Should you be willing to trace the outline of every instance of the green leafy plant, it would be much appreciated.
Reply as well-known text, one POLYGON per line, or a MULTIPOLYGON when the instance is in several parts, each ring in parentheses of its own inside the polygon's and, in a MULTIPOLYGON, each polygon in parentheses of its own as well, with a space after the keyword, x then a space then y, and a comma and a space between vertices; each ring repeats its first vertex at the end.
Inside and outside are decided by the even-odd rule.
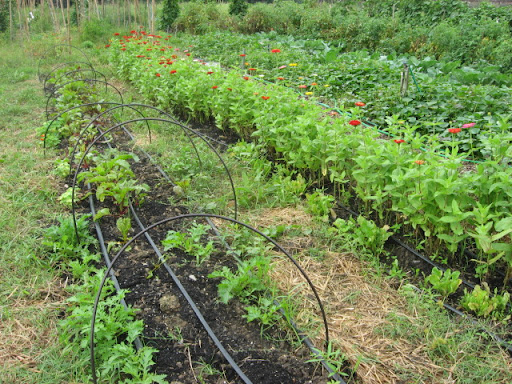
POLYGON ((196 258, 196 265, 199 265, 209 258, 214 249, 214 244, 211 240, 204 244, 201 239, 207 234, 210 227, 207 225, 193 223, 188 233, 177 232, 172 230, 168 232, 166 237, 162 242, 165 251, 175 248, 180 249, 193 256, 196 258))
POLYGON ((342 372, 347 360, 343 353, 338 349, 336 349, 330 341, 325 351, 320 351, 318 350, 316 354, 314 354, 312 358, 307 361, 309 363, 319 363, 325 362, 329 366, 332 371, 329 375, 329 377, 333 376, 334 374, 338 374, 342 376, 346 376, 346 373, 342 372))
POLYGON ((469 311, 473 312, 477 315, 485 318, 490 317, 497 320, 504 320, 510 318, 510 311, 507 306, 510 300, 510 295, 507 291, 503 295, 499 295, 495 289, 494 295, 491 295, 490 289, 486 283, 482 283, 482 285, 476 285, 474 289, 469 293, 466 289, 461 302, 462 307, 469 311))
POLYGON ((386 241, 392 234, 387 226, 379 227, 371 220, 366 219, 362 216, 358 216, 356 220, 352 218, 348 220, 338 219, 333 223, 334 227, 330 230, 335 233, 344 234, 349 234, 359 246, 369 251, 374 255, 378 255, 382 253, 384 249, 384 245, 386 241))
POLYGON ((78 176, 78 181, 88 182, 96 185, 96 198, 102 202, 107 198, 112 198, 121 213, 127 210, 129 199, 143 199, 144 193, 149 190, 149 186, 145 184, 139 184, 135 179, 135 175, 132 170, 128 160, 138 161, 138 157, 135 154, 121 153, 114 150, 95 156, 93 159, 96 166, 92 167, 87 171, 82 172, 78 176))
POLYGON ((226 304, 235 297, 239 297, 243 303, 248 303, 252 300, 256 300, 256 294, 260 294, 267 291, 269 286, 270 259, 268 257, 261 256, 255 257, 248 260, 244 260, 239 263, 235 272, 225 266, 220 270, 212 272, 208 277, 213 278, 223 278, 218 286, 218 293, 221 302, 226 304))
POLYGON ((325 194, 321 191, 317 190, 317 191, 311 194, 306 194, 308 211, 321 220, 327 222, 331 213, 332 208, 334 200, 333 196, 325 194))
POLYGON ((174 22, 178 17, 180 13, 180 10, 178 0, 165 0, 163 3, 162 14, 160 18, 160 28, 168 32, 169 33, 171 27, 174 22))
POLYGON ((430 283, 434 289, 440 293, 443 298, 447 297, 455 292, 462 282, 463 281, 459 278, 460 274, 460 271, 452 271, 449 269, 445 270, 444 272, 435 267, 434 267, 430 275, 425 278, 425 282, 430 283))
POLYGON ((132 228, 131 222, 131 218, 129 217, 122 217, 117 219, 116 224, 117 229, 120 231, 122 238, 122 242, 125 243, 129 240, 128 235, 129 232, 132 228))

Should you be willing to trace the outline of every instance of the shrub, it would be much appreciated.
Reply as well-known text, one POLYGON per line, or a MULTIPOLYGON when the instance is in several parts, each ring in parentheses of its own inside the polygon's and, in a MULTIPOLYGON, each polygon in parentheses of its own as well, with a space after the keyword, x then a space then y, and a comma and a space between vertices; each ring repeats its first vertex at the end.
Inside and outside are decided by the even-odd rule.
POLYGON ((6 1, 2 1, 0 4, 0 32, 4 32, 8 30, 9 26, 9 2, 12 0, 8 0, 6 1))
POLYGON ((95 42, 103 42, 108 40, 112 35, 114 26, 105 20, 91 19, 91 20, 83 22, 81 31, 80 40, 82 42, 88 41, 95 42))
POLYGON ((244 16, 247 12, 248 6, 246 0, 231 0, 231 1, 229 5, 229 13, 232 15, 244 16))
POLYGON ((248 33, 267 32, 272 30, 276 24, 278 24, 279 17, 273 6, 266 5, 266 4, 259 3, 253 5, 250 7, 241 24, 242 31, 248 33))
POLYGON ((164 0, 163 4, 162 15, 160 21, 160 28, 169 32, 172 25, 178 17, 180 12, 179 3, 178 5, 178 0, 164 0))

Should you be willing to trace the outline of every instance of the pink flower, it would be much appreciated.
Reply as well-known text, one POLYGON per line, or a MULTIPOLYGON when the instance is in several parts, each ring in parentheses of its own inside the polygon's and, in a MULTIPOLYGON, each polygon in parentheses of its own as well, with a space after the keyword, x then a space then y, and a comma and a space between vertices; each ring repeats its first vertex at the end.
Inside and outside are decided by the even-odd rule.
POLYGON ((307 85, 299 85, 298 88, 303 89, 307 88, 307 85))
POLYGON ((467 128, 471 128, 477 124, 473 122, 465 124, 461 127, 465 129, 467 128))
POLYGON ((279 69, 283 69, 288 67, 285 65, 281 66, 280 65, 279 69))

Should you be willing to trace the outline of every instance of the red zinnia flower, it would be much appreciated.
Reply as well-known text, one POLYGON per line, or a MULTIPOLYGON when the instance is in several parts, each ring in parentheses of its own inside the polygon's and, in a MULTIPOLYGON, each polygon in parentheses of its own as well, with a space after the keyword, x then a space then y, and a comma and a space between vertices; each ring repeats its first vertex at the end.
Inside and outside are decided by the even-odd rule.
POLYGON ((274 53, 280 53, 281 52, 280 49, 272 49, 271 52, 274 53))
POLYGON ((284 80, 284 77, 277 77, 277 80, 284 80))
POLYGON ((216 86, 212 86, 212 89, 216 89, 219 87, 215 85, 216 86))
POLYGON ((453 134, 455 134, 461 132, 461 128, 452 128, 448 129, 448 133, 449 132, 453 134))
POLYGON ((267 100, 271 97, 267 96, 262 96, 260 97, 264 100, 267 100))
POLYGON ((366 104, 362 102, 355 102, 355 106, 362 107, 364 107, 366 104))
POLYGON ((406 141, 402 139, 395 139, 394 142, 398 144, 404 143, 406 141))
POLYGON ((160 77, 162 75, 160 73, 156 73, 156 77, 160 77))
POLYGON ((208 71, 207 74, 209 75, 215 73, 212 71, 208 71))
POLYGON ((133 29, 130 33, 132 34, 136 34, 137 32, 134 30, 133 29))
POLYGON ((423 160, 415 160, 414 162, 419 165, 422 165, 426 162, 423 160))
POLYGON ((109 48, 110 46, 110 44, 108 44, 104 46, 106 47, 104 48, 109 48))
POLYGON ((252 71, 256 71, 256 68, 250 68, 247 70, 252 71))
POLYGON ((348 122, 350 123, 349 124, 353 126, 357 126, 361 124, 361 121, 357 120, 352 120, 348 122))
POLYGON ((318 83, 315 82, 311 83, 311 86, 316 86, 317 84, 318 83))
POLYGON ((249 77, 245 76, 242 78, 245 80, 249 80, 249 77))
POLYGON ((246 54, 241 54, 238 56, 242 57, 246 57, 246 54))
POLYGON ((228 91, 232 91, 232 88, 227 88, 228 91))
POLYGON ((191 54, 190 53, 186 53, 186 56, 190 56, 191 54))
POLYGON ((113 34, 115 35, 113 36, 118 36, 121 34, 117 32, 113 34))
POLYGON ((123 48, 120 49, 123 51, 125 51, 127 49, 123 47, 123 48))
POLYGON ((177 72, 177 70, 172 70, 171 69, 170 74, 173 74, 177 72))

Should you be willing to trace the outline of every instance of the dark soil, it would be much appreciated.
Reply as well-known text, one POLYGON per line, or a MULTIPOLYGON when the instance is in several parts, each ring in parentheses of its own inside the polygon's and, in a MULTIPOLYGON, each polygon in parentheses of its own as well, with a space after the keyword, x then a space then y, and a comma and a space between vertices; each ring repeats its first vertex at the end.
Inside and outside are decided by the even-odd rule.
MULTIPOLYGON (((167 375, 167 380, 172 384, 203 383, 239 383, 244 382, 228 363, 210 338, 182 293, 145 239, 141 237, 135 241, 133 246, 118 259, 114 269, 121 288, 130 290, 125 299, 127 303, 138 309, 138 317, 144 321, 145 327, 142 343, 154 347, 159 351, 155 356, 155 372, 167 375)), ((285 383, 327 383, 328 377, 318 364, 306 363, 312 354, 305 347, 291 346, 286 340, 287 331, 271 328, 263 339, 260 325, 255 322, 248 323, 242 316, 246 313, 240 302, 233 300, 226 306, 217 300, 217 279, 207 278, 209 273, 224 266, 234 268, 237 264, 223 251, 218 251, 198 267, 195 259, 178 250, 171 250, 166 254, 167 264, 186 290, 222 344, 252 383, 270 384, 285 383)), ((136 212, 145 227, 168 217, 186 213, 185 207, 170 206, 169 199, 173 187, 142 154, 141 162, 131 165, 140 182, 148 184, 151 189, 142 203, 135 207, 136 212)), ((100 224, 106 243, 119 241, 120 234, 115 225, 117 216, 102 217, 100 224)), ((188 223, 174 222, 151 230, 150 235, 162 251, 160 244, 169 229, 176 230, 188 223)), ((130 236, 139 230, 132 218, 132 226, 137 229, 130 236)), ((96 210, 106 206, 97 202, 96 210)), ((113 213, 116 208, 110 207, 113 213)))

